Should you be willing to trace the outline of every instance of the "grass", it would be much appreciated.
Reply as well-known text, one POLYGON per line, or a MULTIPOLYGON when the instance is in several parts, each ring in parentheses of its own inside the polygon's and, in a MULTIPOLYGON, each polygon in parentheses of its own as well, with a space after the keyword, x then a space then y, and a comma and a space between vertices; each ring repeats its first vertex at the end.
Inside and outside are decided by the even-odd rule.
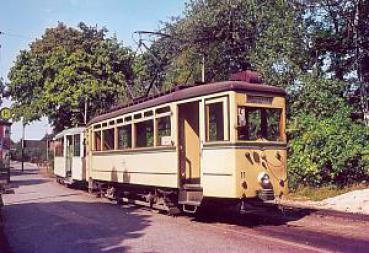
POLYGON ((294 190, 291 190, 289 194, 286 197, 291 200, 307 200, 318 201, 333 197, 352 191, 357 190, 364 189, 368 188, 368 186, 363 184, 357 184, 348 186, 343 187, 331 186, 315 187, 317 188, 311 187, 300 187, 294 190))

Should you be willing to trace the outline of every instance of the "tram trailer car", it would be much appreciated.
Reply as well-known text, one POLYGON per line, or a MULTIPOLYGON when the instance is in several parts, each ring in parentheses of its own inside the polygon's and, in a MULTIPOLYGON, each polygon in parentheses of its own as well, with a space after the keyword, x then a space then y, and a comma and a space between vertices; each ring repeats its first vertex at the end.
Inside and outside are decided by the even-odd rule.
POLYGON ((195 212, 204 201, 214 201, 218 200, 242 203, 241 208, 245 202, 271 202, 287 193, 286 149, 287 145, 285 130, 286 108, 285 93, 283 89, 262 84, 258 74, 247 71, 233 75, 230 81, 212 83, 189 87, 179 87, 167 93, 130 104, 93 118, 89 123, 86 130, 87 152, 87 167, 86 176, 90 190, 100 192, 113 199, 130 201, 169 211, 180 208, 187 212, 195 212))
POLYGON ((84 134, 85 128, 83 127, 74 128, 66 129, 59 133, 55 135, 54 140, 55 143, 54 148, 54 174, 56 177, 57 182, 62 183, 67 185, 78 184, 86 184, 86 174, 85 157, 84 134))

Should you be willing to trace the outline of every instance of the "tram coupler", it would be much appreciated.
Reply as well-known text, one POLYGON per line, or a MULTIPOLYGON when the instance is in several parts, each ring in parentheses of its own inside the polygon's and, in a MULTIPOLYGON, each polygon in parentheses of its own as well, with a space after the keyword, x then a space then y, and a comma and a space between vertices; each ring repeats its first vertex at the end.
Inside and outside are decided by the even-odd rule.
POLYGON ((246 201, 246 197, 244 195, 241 199, 240 210, 240 214, 245 214, 247 211, 246 207, 247 207, 246 201))

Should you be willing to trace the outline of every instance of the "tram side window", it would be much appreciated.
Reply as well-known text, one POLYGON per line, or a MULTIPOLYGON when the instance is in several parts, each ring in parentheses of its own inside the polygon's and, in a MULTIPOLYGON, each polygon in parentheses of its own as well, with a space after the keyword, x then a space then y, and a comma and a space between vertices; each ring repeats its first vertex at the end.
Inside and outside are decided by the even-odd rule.
POLYGON ((113 150, 114 148, 114 128, 109 128, 111 129, 107 129, 103 130, 103 150, 113 150))
POLYGON ((64 141, 62 137, 61 139, 57 139, 55 143, 55 156, 60 157, 64 155, 63 148, 64 150, 64 141))
POLYGON ((208 122, 207 123, 208 129, 207 134, 208 132, 207 139, 209 141, 221 141, 225 139, 224 132, 224 119, 223 108, 223 104, 222 102, 218 102, 216 103, 212 103, 207 105, 208 122))
POLYGON ((127 126, 118 127, 118 149, 124 149, 131 148, 132 146, 131 125, 125 125, 127 126))
POLYGON ((136 147, 148 147, 153 146, 153 120, 147 120, 149 121, 140 122, 135 124, 136 126, 136 132, 135 130, 136 136, 136 147))
POLYGON ((166 117, 157 118, 157 126, 158 132, 157 137, 158 137, 157 141, 158 141, 157 145, 162 146, 167 145, 171 145, 171 123, 170 116, 166 116, 166 117))
POLYGON ((80 134, 77 134, 73 136, 74 152, 74 156, 78 157, 79 156, 80 156, 81 149, 80 140, 80 134))
POLYGON ((252 140, 265 139, 271 141, 282 141, 282 135, 280 127, 281 118, 282 114, 282 110, 277 108, 264 108, 242 107, 238 107, 238 140, 252 140))
POLYGON ((101 151, 101 131, 95 131, 94 134, 95 151, 101 151))

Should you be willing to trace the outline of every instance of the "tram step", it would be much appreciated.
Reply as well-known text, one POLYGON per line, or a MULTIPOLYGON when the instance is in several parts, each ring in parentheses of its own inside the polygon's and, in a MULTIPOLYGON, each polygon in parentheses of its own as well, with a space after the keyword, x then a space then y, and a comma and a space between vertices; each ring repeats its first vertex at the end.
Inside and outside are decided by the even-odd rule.
POLYGON ((202 188, 197 186, 195 188, 192 184, 191 188, 186 185, 181 189, 179 193, 179 197, 178 202, 181 204, 186 204, 191 205, 191 203, 196 205, 200 205, 203 198, 203 192, 202 188))
POLYGON ((195 206, 199 206, 201 205, 201 201, 180 201, 178 202, 180 205, 195 206))
POLYGON ((74 181, 73 180, 71 177, 67 177, 65 178, 64 178, 63 182, 65 183, 63 184, 69 185, 73 184, 74 181))
POLYGON ((152 207, 152 208, 164 211, 170 211, 170 209, 169 207, 164 205, 154 204, 151 206, 150 205, 150 203, 145 201, 133 199, 125 198, 125 197, 121 199, 121 200, 126 203, 138 205, 149 207, 152 207))

